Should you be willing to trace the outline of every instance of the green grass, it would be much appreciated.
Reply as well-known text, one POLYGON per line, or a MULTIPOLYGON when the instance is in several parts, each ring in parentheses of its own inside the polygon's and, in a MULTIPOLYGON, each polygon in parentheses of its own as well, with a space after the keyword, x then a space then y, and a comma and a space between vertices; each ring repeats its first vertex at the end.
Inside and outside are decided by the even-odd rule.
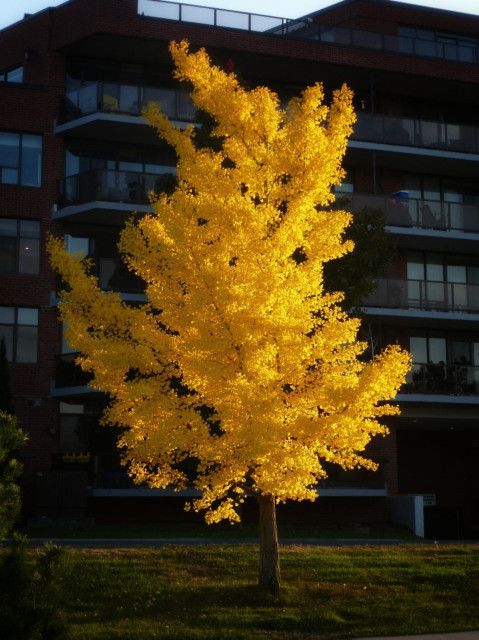
MULTIPOLYGON (((258 525, 230 525, 222 523, 217 525, 207 525, 202 523, 195 525, 168 524, 162 525, 103 525, 89 526, 73 525, 31 526, 25 529, 25 533, 31 538, 86 538, 169 538, 258 539, 258 525)), ((295 526, 285 525, 279 525, 279 538, 314 538, 318 539, 333 538, 356 538, 397 539, 412 540, 416 537, 408 530, 399 526, 387 525, 379 525, 368 527, 340 527, 324 529, 318 526, 302 525, 295 526)))
POLYGON ((283 588, 278 596, 257 588, 258 545, 179 547, 172 546, 159 549, 72 551, 70 574, 64 596, 65 614, 70 621, 73 640, 233 640, 318 640, 364 636, 382 636, 411 633, 444 632, 479 629, 479 545, 453 545, 437 546, 407 544, 396 547, 327 548, 323 547, 286 547, 282 549, 283 588))

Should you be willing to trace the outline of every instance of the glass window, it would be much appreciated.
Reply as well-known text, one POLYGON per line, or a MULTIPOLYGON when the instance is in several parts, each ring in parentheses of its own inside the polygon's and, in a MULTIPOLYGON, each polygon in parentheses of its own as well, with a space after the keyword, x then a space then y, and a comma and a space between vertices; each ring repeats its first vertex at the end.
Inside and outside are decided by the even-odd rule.
POLYGON ((19 184, 23 186, 41 186, 42 150, 42 140, 41 136, 26 134, 22 134, 7 132, 0 132, 0 183, 7 184, 19 184))
POLYGON ((0 82, 23 83, 23 66, 19 66, 5 71, 0 74, 0 82))
POLYGON ((0 273, 38 274, 40 267, 40 222, 36 221, 0 218, 0 273))
POLYGON ((7 358, 9 362, 30 364, 38 362, 38 309, 30 308, 0 307, 0 337, 5 339, 7 358))
POLYGON ((67 251, 71 254, 75 254, 82 253, 86 256, 90 255, 90 239, 86 237, 76 237, 69 235, 65 235, 65 244, 67 251))
POLYGON ((442 258, 441 256, 433 255, 428 255, 426 265, 426 279, 429 281, 433 281, 442 282, 444 279, 444 270, 442 258))
POLYGON ((413 363, 426 363, 428 359, 427 356, 427 341, 426 337, 418 337, 410 336, 410 351, 413 358, 413 363))
POLYGON ((21 83, 23 82, 23 66, 19 66, 6 72, 6 81, 8 82, 21 83))

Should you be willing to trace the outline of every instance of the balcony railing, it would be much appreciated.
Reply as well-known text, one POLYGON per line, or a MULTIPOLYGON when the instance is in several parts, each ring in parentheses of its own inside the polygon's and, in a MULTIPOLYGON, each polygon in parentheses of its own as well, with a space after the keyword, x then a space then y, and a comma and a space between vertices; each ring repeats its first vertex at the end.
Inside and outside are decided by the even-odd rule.
POLYGON ((192 122, 195 118, 196 110, 187 92, 182 90, 134 85, 108 82, 93 82, 63 96, 60 117, 60 122, 68 122, 87 115, 99 112, 123 115, 141 116, 143 108, 150 103, 157 104, 170 119, 192 122))
POLYGON ((415 363, 408 374, 406 383, 399 393, 409 394, 413 393, 428 394, 453 395, 479 395, 479 367, 465 364, 448 364, 442 363, 415 363))
POLYGON ((402 227, 479 233, 479 205, 473 205, 432 200, 423 200, 393 196, 378 196, 366 194, 352 194, 350 198, 351 210, 355 212, 367 207, 379 209, 385 213, 385 223, 388 225, 402 227))
POLYGON ((444 41, 394 34, 388 34, 315 23, 307 19, 299 19, 285 22, 282 26, 274 31, 277 35, 281 35, 286 37, 355 48, 361 48, 419 57, 426 57, 475 64, 479 64, 479 49, 472 39, 469 43, 463 42, 444 41))
POLYGON ((67 177, 59 181, 58 190, 58 204, 59 208, 96 201, 109 202, 120 202, 134 205, 143 204, 150 204, 149 191, 163 191, 165 176, 175 174, 176 168, 167 166, 162 167, 158 166, 158 173, 148 173, 125 170, 113 170, 101 169, 85 172, 67 177))
POLYGON ((462 283, 386 278, 379 278, 377 282, 377 288, 361 302, 363 307, 410 309, 416 309, 428 311, 438 311, 472 313, 479 313, 479 285, 462 283))
POLYGON ((351 139, 355 140, 403 146, 408 146, 453 152, 470 153, 479 153, 479 127, 467 125, 430 121, 418 120, 406 118, 359 112, 351 139))

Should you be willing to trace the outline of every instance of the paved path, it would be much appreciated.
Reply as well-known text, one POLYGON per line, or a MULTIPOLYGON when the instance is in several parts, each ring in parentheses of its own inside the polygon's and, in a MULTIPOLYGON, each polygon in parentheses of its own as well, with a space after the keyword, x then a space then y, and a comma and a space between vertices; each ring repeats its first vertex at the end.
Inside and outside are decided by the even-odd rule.
MULTIPOLYGON (((122 538, 118 539, 108 538, 101 539, 65 538, 29 538, 29 545, 35 547, 40 546, 48 540, 57 545, 78 548, 103 548, 107 547, 126 548, 158 548, 169 545, 191 545, 195 546, 216 544, 223 545, 252 544, 259 544, 258 539, 250 538, 141 538, 131 539, 122 538)), ((280 545, 289 546, 334 546, 338 547, 353 546, 393 546, 405 544, 436 544, 440 546, 451 544, 479 544, 479 540, 463 541, 440 541, 436 542, 432 540, 376 539, 321 539, 315 538, 287 539, 280 539, 280 545)))
POLYGON ((426 634, 403 636, 382 636, 374 638, 358 638, 354 640, 479 640, 479 631, 469 631, 467 632, 439 633, 440 634, 426 634))

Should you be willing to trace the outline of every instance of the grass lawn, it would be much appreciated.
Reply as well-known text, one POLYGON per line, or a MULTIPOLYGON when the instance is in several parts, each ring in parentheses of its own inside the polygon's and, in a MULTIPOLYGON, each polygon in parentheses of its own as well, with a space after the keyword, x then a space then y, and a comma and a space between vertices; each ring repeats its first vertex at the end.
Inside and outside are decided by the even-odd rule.
POLYGON ((71 623, 72 639, 77 640, 199 640, 309 640, 479 629, 479 545, 407 545, 395 547, 286 547, 282 548, 282 566, 283 588, 278 596, 257 589, 258 554, 257 545, 180 547, 174 546, 157 549, 72 551, 67 586, 64 593, 65 613, 71 623))

